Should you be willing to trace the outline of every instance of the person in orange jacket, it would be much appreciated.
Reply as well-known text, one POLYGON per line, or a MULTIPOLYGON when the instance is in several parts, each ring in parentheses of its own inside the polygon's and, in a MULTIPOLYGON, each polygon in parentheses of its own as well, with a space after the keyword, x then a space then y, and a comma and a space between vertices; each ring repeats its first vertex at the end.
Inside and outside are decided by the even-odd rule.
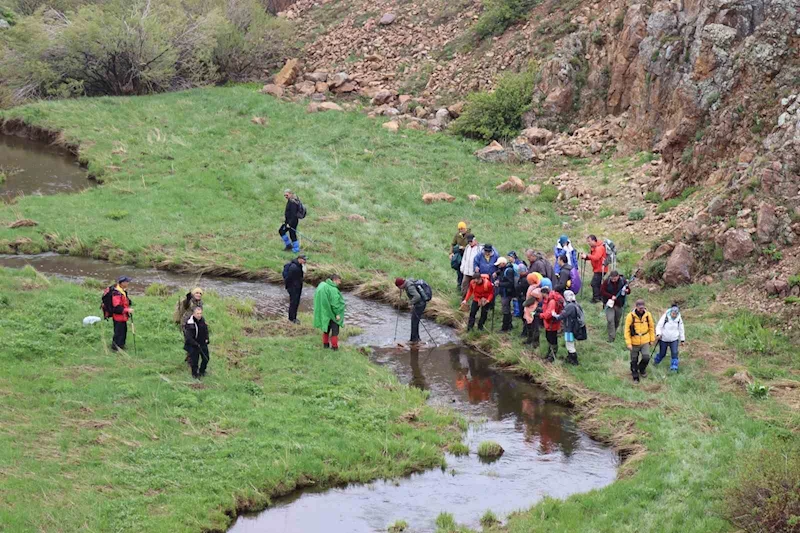
POLYGON ((462 306, 466 305, 471 297, 473 300, 471 306, 467 329, 468 332, 473 328, 478 310, 481 309, 481 315, 478 324, 478 330, 483 331, 488 315, 488 311, 494 307, 494 286, 488 274, 482 274, 479 279, 477 278, 470 281, 469 288, 465 297, 462 302, 462 306))
POLYGON ((121 276, 112 290, 112 306, 111 310, 113 322, 113 338, 111 347, 112 351, 125 350, 127 334, 127 322, 133 313, 132 302, 128 295, 127 289, 131 278, 127 276, 121 276))
POLYGON ((606 253, 605 246, 600 242, 596 236, 592 234, 587 237, 587 241, 590 247, 590 254, 581 254, 584 261, 589 260, 592 266, 593 276, 591 283, 592 291, 592 298, 591 303, 596 303, 601 301, 600 288, 606 269, 605 261, 606 257, 606 253))
POLYGON ((565 303, 563 296, 552 289, 552 283, 546 277, 542 282, 541 290, 544 297, 541 316, 544 324, 545 334, 548 344, 548 353, 545 360, 549 362, 554 362, 558 351, 558 334, 561 328, 561 320, 554 317, 563 311, 565 303), (546 285, 545 281, 550 282, 546 285))

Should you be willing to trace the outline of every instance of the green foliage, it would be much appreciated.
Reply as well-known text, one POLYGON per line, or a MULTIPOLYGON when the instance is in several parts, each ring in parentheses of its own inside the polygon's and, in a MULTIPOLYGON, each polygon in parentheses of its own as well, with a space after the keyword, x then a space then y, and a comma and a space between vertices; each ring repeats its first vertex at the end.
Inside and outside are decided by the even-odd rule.
POLYGON ((485 141, 511 138, 517 135, 522 128, 522 115, 531 108, 533 91, 536 75, 535 70, 531 68, 521 73, 515 74, 507 74, 500 79, 494 92, 490 93, 474 93, 469 96, 463 113, 451 125, 451 131, 456 134, 485 141))
POLYGON ((722 331, 727 341, 737 349, 746 353, 765 356, 772 355, 781 350, 785 343, 782 332, 770 330, 765 327, 769 318, 763 315, 755 314, 750 311, 738 311, 734 317, 723 325, 722 331))
POLYGON ((606 36, 600 29, 596 29, 592 31, 590 38, 593 43, 598 46, 603 46, 606 41, 606 36))
POLYGON ((789 296, 785 298, 784 303, 787 305, 792 305, 800 303, 800 297, 796 296, 789 296))
POLYGON ((650 191, 645 194, 644 200, 648 202, 657 204, 663 201, 663 197, 659 192, 655 191, 650 191))
POLYGON ((400 88, 401 93, 405 94, 420 95, 426 88, 434 69, 434 62, 426 62, 417 69, 409 74, 404 81, 400 88))
POLYGON ((0 184, 4 184, 7 179, 6 173, 4 171, 0 170, 0 184))
POLYGON ((460 442, 450 446, 447 451, 456 456, 464 456, 469 455, 469 447, 465 444, 460 442))
POLYGON ((783 257, 782 253, 777 247, 774 243, 770 243, 767 247, 761 249, 761 255, 769 261, 773 263, 777 263, 781 261, 783 257))
POLYGON ((100 290, 105 289, 109 285, 106 281, 100 280, 95 278, 87 277, 82 281, 82 286, 94 290, 100 290))
POLYGON ((14 26, 17 21, 17 14, 13 10, 6 6, 0 4, 0 18, 4 19, 10 26, 14 26))
POLYGON ((747 391, 750 396, 755 399, 766 399, 769 394, 769 387, 766 386, 757 382, 747 384, 747 391))
POLYGON ((503 448, 497 443, 493 441, 484 441, 479 444, 477 452, 478 456, 484 458, 493 458, 501 456, 504 452, 503 448))
POLYGON ((790 287, 791 288, 796 286, 800 286, 800 273, 799 273, 789 277, 787 281, 790 287))
POLYGON ((677 197, 664 201, 660 203, 656 210, 658 214, 659 213, 663 213, 667 212, 681 204, 681 198, 677 197))
POLYGON ((681 161, 684 165, 688 165, 692 160, 694 153, 694 149, 693 145, 687 145, 684 149, 681 155, 681 161))
POLYGON ((645 217, 645 211, 642 209, 632 209, 628 214, 628 220, 633 221, 643 220, 645 217))
POLYGON ((800 450, 796 443, 777 443, 771 448, 761 449, 745 457, 736 474, 737 478, 727 491, 727 514, 732 523, 746 533, 797 533, 800 529, 800 450))
POLYGON ((157 282, 151 284, 146 288, 145 293, 147 296, 158 297, 163 297, 168 296, 172 293, 172 289, 165 285, 157 282))
POLYGON ((646 266, 644 270, 645 275, 645 279, 649 281, 659 283, 661 282, 666 269, 666 260, 660 259, 649 262, 646 266))
POLYGON ((682 200, 686 200, 690 196, 700 189, 696 186, 690 186, 683 190, 679 196, 682 200))
POLYGON ((240 299, 232 299, 228 301, 228 306, 232 313, 241 317, 250 317, 254 316, 256 312, 255 303, 254 299, 248 299, 244 300, 240 299))
POLYGON ((607 218, 614 215, 616 213, 615 212, 612 208, 603 206, 599 211, 598 214, 599 219, 600 218, 607 218))
POLYGON ((480 522, 483 528, 489 528, 499 524, 500 521, 495 513, 490 510, 487 510, 480 519, 480 522))
POLYGON ((541 186, 541 190, 539 194, 535 199, 536 202, 541 203, 551 203, 555 202, 559 194, 558 188, 554 185, 550 184, 544 184, 541 186))
POLYGON ((403 520, 398 520, 388 527, 388 533, 400 533, 407 530, 409 526, 407 522, 403 520))
POLYGON ((454 517, 451 513, 443 512, 438 515, 436 519, 437 533, 450 533, 456 531, 458 527, 455 521, 454 517))
POLYGON ((627 8, 625 8, 616 16, 613 22, 612 26, 615 32, 617 33, 621 32, 624 26, 624 22, 627 10, 627 8))
POLYGON ((472 30, 476 37, 480 39, 501 34, 505 32, 508 27, 524 18, 530 10, 538 4, 541 0, 483 0, 484 9, 478 20, 474 25, 472 30))
POLYGON ((129 216, 129 212, 125 210, 113 210, 106 213, 105 217, 112 220, 117 221, 127 218, 129 216))

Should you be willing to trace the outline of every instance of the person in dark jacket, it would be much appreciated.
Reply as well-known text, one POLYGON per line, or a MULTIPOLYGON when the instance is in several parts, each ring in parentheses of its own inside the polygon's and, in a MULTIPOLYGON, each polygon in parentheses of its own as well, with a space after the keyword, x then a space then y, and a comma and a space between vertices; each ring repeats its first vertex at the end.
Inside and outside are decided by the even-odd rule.
POLYGON ((499 255, 492 245, 487 243, 483 248, 483 252, 475 257, 473 264, 474 274, 474 278, 479 278, 483 274, 488 274, 492 279, 497 269, 495 265, 499 257, 499 255))
POLYGON ((210 356, 209 353, 209 332, 208 327, 203 316, 203 307, 196 307, 192 315, 183 327, 185 344, 184 349, 189 353, 191 370, 193 378, 199 378, 205 376, 206 371, 210 356), (203 360, 200 363, 198 369, 198 361, 203 360))
POLYGON ((498 268, 495 284, 498 289, 498 293, 501 299, 502 323, 501 332, 506 332, 511 331, 513 327, 512 320, 512 310, 511 305, 515 294, 514 279, 514 266, 504 257, 499 257, 495 263, 498 268))
POLYGON ((411 334, 410 343, 419 343, 421 339, 419 333, 419 324, 423 314, 427 305, 426 295, 422 289, 416 282, 416 280, 411 279, 395 278, 395 286, 405 291, 409 299, 411 308, 411 334))
POLYGON ((127 276, 121 276, 112 290, 112 304, 113 338, 111 347, 112 351, 125 350, 127 335, 127 323, 133 313, 132 302, 128 295, 127 289, 131 278, 127 276))
POLYGON ((553 267, 541 252, 540 252, 529 249, 526 252, 526 256, 530 263, 529 272, 537 272, 541 274, 543 278, 547 278, 553 280, 555 275, 553 267))
POLYGON ((578 366, 575 332, 585 321, 584 314, 580 304, 577 303, 575 294, 570 290, 566 290, 563 294, 565 302, 565 306, 561 314, 553 312, 551 314, 554 319, 562 321, 562 327, 564 334, 566 348, 568 353, 566 363, 578 366))
POLYGON ((284 197, 287 201, 284 217, 284 222, 279 229, 279 233, 285 245, 284 251, 292 251, 299 254, 300 248, 300 243, 297 237, 297 231, 299 220, 300 202, 296 195, 291 190, 287 189, 284 192, 284 197))
POLYGON ((568 265, 568 258, 565 254, 558 257, 557 262, 559 265, 559 272, 554 282, 554 290, 562 294, 563 295, 566 291, 570 289, 571 283, 571 270, 568 265))
POLYGON ((627 295, 630 294, 630 289, 627 285, 627 280, 614 269, 605 280, 601 283, 600 290, 600 295, 603 301, 607 324, 608 343, 613 343, 616 337, 616 333, 622 318, 627 295))
POLYGON ((290 300, 288 314, 288 320, 293 323, 300 324, 297 315, 302 293, 306 260, 306 254, 301 254, 286 265, 285 287, 289 295, 290 300))

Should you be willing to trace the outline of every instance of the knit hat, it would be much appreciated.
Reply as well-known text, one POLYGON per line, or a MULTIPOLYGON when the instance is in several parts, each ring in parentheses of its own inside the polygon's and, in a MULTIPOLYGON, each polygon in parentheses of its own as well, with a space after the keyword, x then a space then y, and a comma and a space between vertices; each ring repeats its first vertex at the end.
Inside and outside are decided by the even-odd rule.
POLYGON ((199 292, 202 295, 204 292, 202 288, 197 287, 193 289, 192 289, 191 293, 194 294, 199 292))
POLYGON ((395 286, 398 288, 402 288, 405 283, 405 279, 399 277, 395 279, 395 286))
POLYGON ((541 280, 540 284, 542 288, 545 288, 552 289, 552 282, 549 278, 545 277, 541 280))
POLYGON ((464 221, 460 221, 458 224, 458 228, 459 230, 463 229, 465 230, 467 229, 467 225, 464 221))
POLYGON ((677 305, 673 305, 669 310, 669 314, 676 313, 680 313, 680 310, 678 306, 677 305))
POLYGON ((542 277, 540 273, 536 272, 532 272, 527 275, 527 280, 530 285, 539 285, 542 279, 542 277))
POLYGON ((504 266, 508 264, 508 262, 506 258, 504 257, 499 257, 495 263, 494 262, 494 266, 504 266))
POLYGON ((570 302, 574 302, 576 301, 576 297, 573 291, 569 290, 565 290, 563 294, 565 301, 570 302))
POLYGON ((562 246, 563 246, 570 241, 567 235, 561 235, 558 242, 562 246))

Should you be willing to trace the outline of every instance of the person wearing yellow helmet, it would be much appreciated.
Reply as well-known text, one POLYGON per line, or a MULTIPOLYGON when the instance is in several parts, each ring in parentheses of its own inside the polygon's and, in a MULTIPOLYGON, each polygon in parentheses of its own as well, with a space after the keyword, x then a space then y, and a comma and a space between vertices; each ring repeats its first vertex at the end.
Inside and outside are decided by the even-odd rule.
POLYGON ((452 268, 457 271, 457 287, 461 289, 464 274, 461 270, 461 264, 463 257, 464 250, 468 243, 467 236, 470 232, 465 221, 459 221, 457 228, 457 232, 453 238, 450 247, 450 252, 449 256, 452 268))

